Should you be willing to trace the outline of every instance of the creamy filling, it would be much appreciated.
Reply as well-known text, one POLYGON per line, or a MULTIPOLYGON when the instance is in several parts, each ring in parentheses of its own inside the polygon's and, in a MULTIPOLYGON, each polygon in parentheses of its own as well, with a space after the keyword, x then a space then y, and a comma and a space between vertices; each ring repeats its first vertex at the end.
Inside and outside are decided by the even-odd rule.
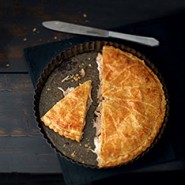
POLYGON ((91 97, 91 94, 89 94, 88 101, 87 102, 86 109, 88 112, 88 108, 89 109, 91 104, 92 104, 93 101, 91 97))
POLYGON ((102 65, 103 59, 101 54, 99 52, 96 59, 96 61, 98 65, 99 77, 100 83, 99 88, 97 94, 98 102, 99 104, 96 110, 95 111, 95 115, 97 116, 94 122, 94 126, 96 129, 96 134, 94 138, 94 143, 95 147, 94 151, 97 155, 97 160, 99 160, 100 151, 101 147, 101 137, 100 139, 101 133, 101 120, 102 104, 102 88, 101 90, 102 83, 101 85, 102 79, 102 74, 101 76, 102 69, 102 65))
POLYGON ((97 116, 95 122, 94 121, 94 126, 96 129, 96 136, 99 136, 101 133, 101 117, 102 103, 100 102, 96 110, 95 111, 95 115, 97 116))
POLYGON ((94 121, 94 126, 96 129, 96 134, 94 138, 94 143, 95 147, 94 151, 97 155, 97 161, 99 158, 101 143, 101 138, 100 140, 101 132, 101 117, 102 103, 100 102, 95 112, 96 117, 97 115, 95 122, 94 121))
POLYGON ((97 68, 99 72, 99 78, 101 84, 102 81, 102 68, 103 58, 101 53, 98 53, 96 60, 96 62, 98 66, 97 68))
POLYGON ((93 152, 96 153, 97 157, 97 161, 98 161, 100 157, 99 158, 100 154, 100 146, 101 148, 100 141, 101 143, 100 138, 101 137, 95 137, 94 140, 95 150, 94 148, 93 152))

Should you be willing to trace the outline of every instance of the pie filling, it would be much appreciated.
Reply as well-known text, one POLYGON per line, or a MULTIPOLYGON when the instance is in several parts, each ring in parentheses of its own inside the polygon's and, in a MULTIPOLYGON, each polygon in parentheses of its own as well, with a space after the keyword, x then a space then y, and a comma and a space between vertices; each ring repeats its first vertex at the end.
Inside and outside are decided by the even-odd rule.
POLYGON ((164 119, 166 108, 166 102, 163 87, 158 78, 152 71, 152 70, 145 65, 144 61, 131 54, 110 46, 106 46, 103 49, 103 54, 98 53, 96 60, 98 67, 100 83, 97 95, 99 104, 95 112, 96 118, 94 121, 94 126, 96 129, 96 134, 94 138, 94 143, 95 147, 93 152, 97 154, 97 161, 100 168, 117 166, 131 161, 153 144, 152 143, 159 131, 164 119))
POLYGON ((101 54, 99 52, 96 59, 96 61, 98 65, 99 77, 100 83, 97 94, 98 102, 99 103, 97 109, 95 111, 95 115, 97 116, 94 122, 94 126, 96 129, 96 133, 94 139, 94 143, 95 147, 94 151, 97 155, 97 161, 99 161, 100 152, 101 146, 101 137, 100 139, 101 133, 101 120, 102 104, 102 91, 101 93, 102 89, 101 90, 102 83, 101 85, 102 81, 102 74, 101 76, 103 58, 101 54))

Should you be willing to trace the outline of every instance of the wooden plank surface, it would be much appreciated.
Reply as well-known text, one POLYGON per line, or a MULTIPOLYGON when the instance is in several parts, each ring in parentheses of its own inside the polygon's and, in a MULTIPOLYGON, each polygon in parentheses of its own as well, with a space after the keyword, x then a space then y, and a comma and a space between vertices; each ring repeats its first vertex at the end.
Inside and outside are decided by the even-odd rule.
POLYGON ((140 0, 139 3, 135 0, 125 1, 120 0, 110 1, 106 1, 104 0, 100 1, 88 0, 90 1, 80 0, 76 1, 72 0, 65 1, 65 0, 58 1, 58 0, 37 0, 32 1, 22 0, 23 1, 15 0, 0 0, 0 33, 1 37, 0 48, 0 72, 23 72, 27 71, 24 60, 23 52, 23 48, 49 42, 63 40, 72 37, 72 35, 68 34, 51 31, 44 28, 41 26, 42 21, 53 20, 61 20, 86 25, 102 28, 109 29, 150 19, 152 19, 172 13, 185 7, 185 1, 183 0, 170 1, 166 0, 158 0, 154 1, 140 0), (158 10, 160 5, 160 11, 158 10))
POLYGON ((58 161, 58 159, 52 148, 48 147, 47 143, 42 139, 41 140, 39 136, 35 137, 26 136, 22 136, 2 137, 1 135, 0 140, 0 144, 1 148, 0 151, 1 155, 0 166, 0 173, 10 173, 14 172, 21 173, 31 173, 35 174, 39 173, 52 174, 62 173, 62 171, 58 161))
POLYGON ((33 95, 34 91, 32 83, 30 79, 29 74, 0 74, 0 147, 0 154, 1 158, 0 163, 0 172, 13 172, 36 173, 60 173, 62 172, 59 164, 57 155, 53 148, 50 147, 43 137, 38 128, 34 117, 33 106, 33 95))
POLYGON ((30 79, 28 74, 1 74, 0 81, 0 118, 1 122, 0 127, 0 136, 21 136, 38 135, 39 131, 36 125, 33 113, 33 106, 29 106, 33 104, 33 96, 34 90, 30 79))

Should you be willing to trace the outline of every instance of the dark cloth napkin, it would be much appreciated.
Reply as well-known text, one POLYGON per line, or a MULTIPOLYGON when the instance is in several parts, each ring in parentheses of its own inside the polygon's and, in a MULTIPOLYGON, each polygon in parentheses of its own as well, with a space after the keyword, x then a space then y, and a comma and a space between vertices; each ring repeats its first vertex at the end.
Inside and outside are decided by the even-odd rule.
MULTIPOLYGON (((182 17, 184 17, 185 13, 181 11, 180 13, 149 21, 125 26, 118 28, 113 28, 112 30, 134 34, 151 36, 157 38, 160 42, 160 46, 153 48, 135 43, 112 39, 110 40, 117 42, 122 43, 131 47, 140 52, 150 59, 158 69, 162 76, 167 87, 170 101, 170 114, 168 123, 164 133, 158 143, 143 157, 128 166, 116 167, 117 168, 98 170, 100 169, 93 169, 77 165, 65 159, 59 155, 58 156, 66 183, 68 185, 77 185, 86 184, 101 179, 121 174, 129 173, 133 172, 142 173, 155 171, 158 170, 158 165, 164 164, 167 162, 179 159, 184 159, 185 154, 184 151, 184 146, 185 140, 184 133, 185 127, 183 123, 185 123, 184 111, 183 104, 185 104, 185 99, 183 96, 185 93, 184 83, 185 75, 184 71, 185 65, 185 49, 184 45, 185 41, 184 32, 185 34, 185 28, 179 27, 178 22, 183 21, 182 17)), ((58 42, 49 43, 42 45, 26 48, 24 50, 26 60, 32 81, 35 86, 40 75, 44 68, 57 53, 78 43, 87 41, 98 40, 109 40, 91 37, 78 36, 71 39, 58 42)))

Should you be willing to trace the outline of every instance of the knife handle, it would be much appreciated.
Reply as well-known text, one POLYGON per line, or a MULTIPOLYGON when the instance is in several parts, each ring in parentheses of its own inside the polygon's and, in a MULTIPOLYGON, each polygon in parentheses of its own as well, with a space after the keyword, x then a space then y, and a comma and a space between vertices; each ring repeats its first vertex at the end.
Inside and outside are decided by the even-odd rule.
POLYGON ((135 42, 146 45, 151 46, 157 46, 159 45, 159 41, 156 39, 152 37, 140 36, 128 34, 122 33, 111 31, 109 31, 109 37, 117 38, 126 40, 135 42))

